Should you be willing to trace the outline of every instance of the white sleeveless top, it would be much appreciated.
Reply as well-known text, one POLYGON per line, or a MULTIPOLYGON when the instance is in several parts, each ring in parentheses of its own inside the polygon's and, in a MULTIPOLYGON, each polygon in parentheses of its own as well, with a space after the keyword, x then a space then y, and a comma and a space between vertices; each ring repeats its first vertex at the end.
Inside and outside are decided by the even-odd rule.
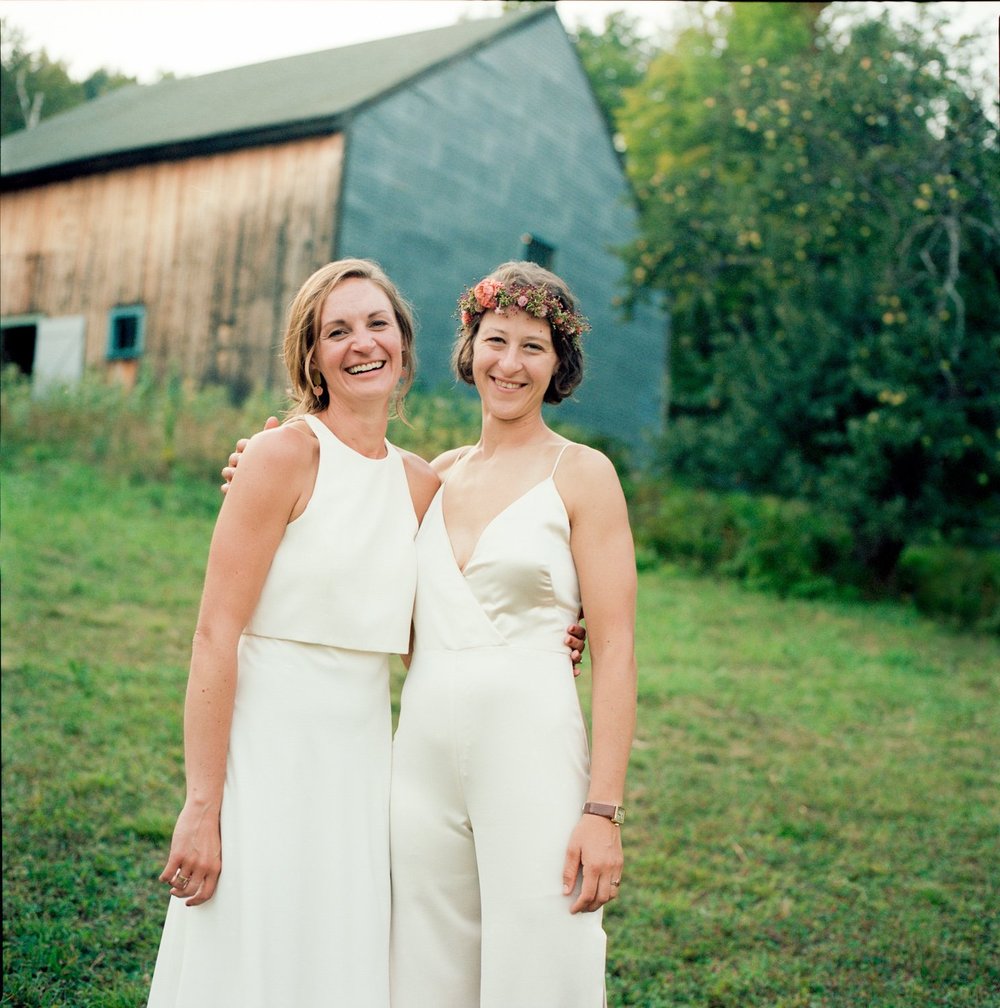
POLYGON ((418 525, 400 452, 386 441, 387 453, 384 459, 371 460, 343 444, 317 416, 302 416, 319 440, 319 463, 313 493, 303 513, 289 523, 273 559, 256 608, 245 630, 247 634, 374 652, 407 653, 416 582, 415 537, 418 525))

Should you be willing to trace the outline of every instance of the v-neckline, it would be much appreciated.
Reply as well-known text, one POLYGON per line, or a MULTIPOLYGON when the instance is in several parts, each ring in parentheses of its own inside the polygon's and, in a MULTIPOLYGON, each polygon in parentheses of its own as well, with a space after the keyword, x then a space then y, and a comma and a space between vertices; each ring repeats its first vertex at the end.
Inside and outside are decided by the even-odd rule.
POLYGON ((544 485, 553 481, 553 475, 551 474, 524 491, 496 514, 484 526, 477 537, 472 550, 463 565, 459 563, 448 528, 445 513, 445 495, 447 483, 442 484, 440 491, 440 508, 441 524, 445 538, 448 544, 452 559, 459 574, 464 578, 471 563, 475 558, 481 543, 488 530, 508 511, 532 493, 544 485))

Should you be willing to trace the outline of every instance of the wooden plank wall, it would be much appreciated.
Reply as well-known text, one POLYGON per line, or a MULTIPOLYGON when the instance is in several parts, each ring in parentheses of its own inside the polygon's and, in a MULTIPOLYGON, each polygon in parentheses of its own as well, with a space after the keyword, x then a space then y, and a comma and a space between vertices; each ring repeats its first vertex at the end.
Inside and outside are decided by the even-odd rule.
POLYGON ((344 139, 340 134, 177 161, 153 164, 2 194, 0 201, 0 310, 4 316, 38 313, 48 316, 83 314, 87 320, 86 360, 89 367, 106 368, 108 311, 117 305, 144 304, 147 312, 144 362, 161 374, 173 366, 195 382, 224 382, 237 392, 261 385, 284 387, 285 375, 277 353, 289 301, 310 272, 332 258, 344 139))

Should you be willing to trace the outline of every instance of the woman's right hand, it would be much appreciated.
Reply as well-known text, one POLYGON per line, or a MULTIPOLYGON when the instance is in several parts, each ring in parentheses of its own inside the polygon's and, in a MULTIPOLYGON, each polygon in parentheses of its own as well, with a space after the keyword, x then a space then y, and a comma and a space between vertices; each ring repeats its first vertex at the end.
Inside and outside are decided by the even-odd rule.
MULTIPOLYGON (((236 450, 229 456, 228 465, 220 471, 224 481, 220 488, 223 495, 227 492, 238 465, 240 456, 250 440, 246 438, 240 438, 236 444, 236 450)), ((277 417, 269 416, 263 428, 265 430, 276 428, 280 425, 277 417)))
POLYGON ((186 804, 178 817, 173 834, 169 858, 158 880, 170 886, 170 896, 185 899, 187 906, 196 906, 207 902, 214 894, 222 868, 221 837, 218 808, 213 812, 203 807, 192 807, 186 804))

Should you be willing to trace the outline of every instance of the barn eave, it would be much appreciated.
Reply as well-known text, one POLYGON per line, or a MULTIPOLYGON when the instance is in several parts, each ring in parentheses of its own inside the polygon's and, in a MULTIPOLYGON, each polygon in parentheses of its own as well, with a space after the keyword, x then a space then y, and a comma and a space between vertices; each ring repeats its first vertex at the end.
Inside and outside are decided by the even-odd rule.
POLYGON ((14 191, 70 179, 159 162, 174 161, 338 133, 346 129, 355 110, 337 115, 271 125, 247 131, 224 133, 176 142, 105 153, 90 157, 49 164, 33 169, 3 175, 0 191, 14 191))

